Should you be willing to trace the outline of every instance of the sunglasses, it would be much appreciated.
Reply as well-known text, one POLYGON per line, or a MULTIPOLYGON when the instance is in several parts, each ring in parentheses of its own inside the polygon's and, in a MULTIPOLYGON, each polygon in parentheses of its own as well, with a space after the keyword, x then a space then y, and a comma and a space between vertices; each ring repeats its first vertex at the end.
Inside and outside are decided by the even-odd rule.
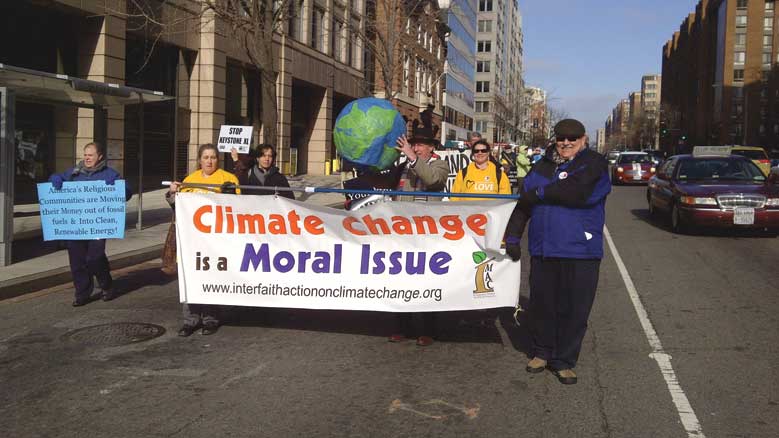
POLYGON ((573 142, 577 141, 580 137, 559 136, 558 136, 556 138, 557 143, 558 142, 563 142, 566 140, 568 140, 569 142, 573 142))
POLYGON ((490 151, 487 149, 473 149, 473 152, 474 154, 479 153, 487 153, 490 151))

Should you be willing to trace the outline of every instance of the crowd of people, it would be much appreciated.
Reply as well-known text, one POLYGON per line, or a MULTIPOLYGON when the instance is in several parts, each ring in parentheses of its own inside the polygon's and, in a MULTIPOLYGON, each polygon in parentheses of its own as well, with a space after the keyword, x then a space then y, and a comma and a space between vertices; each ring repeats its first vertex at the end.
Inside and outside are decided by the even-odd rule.
MULTIPOLYGON (((574 371, 597 288, 600 261, 603 255, 603 227, 605 219, 605 202, 611 186, 605 158, 587 148, 584 126, 576 120, 566 119, 554 126, 555 142, 545 150, 520 147, 513 157, 495 156, 489 143, 476 132, 469 139, 471 163, 457 173, 452 192, 475 194, 511 194, 507 170, 512 160, 517 169, 519 197, 505 232, 506 253, 514 262, 521 259, 520 243, 529 222, 527 241, 530 257, 529 329, 533 343, 526 371, 536 374, 549 368, 563 385, 577 383, 577 377, 574 371)), ((222 169, 219 164, 220 153, 213 144, 204 144, 198 148, 198 168, 180 182, 173 182, 164 197, 174 209, 177 194, 183 192, 207 192, 262 195, 275 193, 246 186, 289 187, 288 181, 275 165, 276 151, 272 145, 262 144, 241 155, 232 150, 233 173, 222 169)), ((439 145, 431 126, 415 126, 411 138, 402 137, 397 140, 397 148, 407 159, 390 172, 397 190, 409 193, 398 198, 405 201, 431 201, 442 199, 414 192, 444 192, 450 168, 434 151, 439 145)), ((103 300, 114 298, 109 264, 105 254, 105 240, 67 241, 75 292, 74 306, 81 306, 92 300, 95 276, 103 300)), ((84 160, 65 173, 52 175, 50 180, 55 188, 60 189, 64 181, 101 180, 111 185, 121 176, 107 165, 101 145, 90 143, 84 147, 84 160)), ((396 326, 388 341, 399 342, 415 338, 418 346, 432 345, 436 336, 435 312, 396 313, 396 326)), ((188 337, 199 329, 204 336, 217 332, 221 323, 219 306, 185 303, 179 336, 188 337)), ((172 223, 163 254, 163 272, 175 274, 175 223, 172 223)), ((279 195, 294 199, 292 191, 282 191, 279 195)), ((452 201, 473 200, 455 196, 452 201)))

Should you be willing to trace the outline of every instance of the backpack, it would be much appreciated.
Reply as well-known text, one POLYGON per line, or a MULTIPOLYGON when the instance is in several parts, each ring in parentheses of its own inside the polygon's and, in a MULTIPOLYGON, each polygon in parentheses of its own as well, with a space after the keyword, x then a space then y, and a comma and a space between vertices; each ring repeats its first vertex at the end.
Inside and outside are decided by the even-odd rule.
MULTIPOLYGON (((492 157, 490 157, 490 163, 491 161, 494 165, 495 163, 496 171, 496 176, 497 186, 499 190, 499 188, 503 173, 502 166, 494 161, 492 157)), ((467 170, 469 166, 469 165, 463 168, 462 168, 463 181, 464 181, 467 175, 467 170)))

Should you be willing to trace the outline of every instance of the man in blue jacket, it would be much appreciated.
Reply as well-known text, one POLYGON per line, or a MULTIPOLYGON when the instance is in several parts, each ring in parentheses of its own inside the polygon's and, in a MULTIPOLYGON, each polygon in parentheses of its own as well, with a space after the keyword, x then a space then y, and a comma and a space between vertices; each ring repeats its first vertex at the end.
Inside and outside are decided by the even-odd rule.
POLYGON ((605 200, 611 189, 608 174, 608 164, 603 156, 587 148, 584 126, 575 119, 564 119, 554 127, 556 142, 526 176, 523 188, 506 230, 506 252, 515 261, 520 260, 520 240, 529 219, 528 245, 531 258, 530 276, 529 323, 532 340, 531 359, 526 368, 527 372, 538 373, 548 367, 562 384, 574 384, 578 381, 573 369, 577 362, 598 283, 600 261, 603 256, 603 231, 605 220, 605 200))
MULTIPOLYGON (((109 263, 105 253, 106 239, 96 239, 92 240, 72 240, 66 241, 71 271, 75 288, 75 299, 72 304, 75 308, 90 303, 94 287, 93 276, 97 278, 98 284, 101 290, 101 296, 104 301, 109 301, 115 298, 112 286, 112 280, 109 263)), ((85 145, 83 149, 83 160, 76 166, 61 174, 52 174, 49 179, 55 189, 60 190, 64 181, 103 181, 108 185, 113 185, 117 179, 121 179, 120 174, 115 170, 107 166, 102 147, 98 143, 92 142, 85 145)), ((125 199, 129 200, 132 195, 129 187, 125 186, 125 199)))

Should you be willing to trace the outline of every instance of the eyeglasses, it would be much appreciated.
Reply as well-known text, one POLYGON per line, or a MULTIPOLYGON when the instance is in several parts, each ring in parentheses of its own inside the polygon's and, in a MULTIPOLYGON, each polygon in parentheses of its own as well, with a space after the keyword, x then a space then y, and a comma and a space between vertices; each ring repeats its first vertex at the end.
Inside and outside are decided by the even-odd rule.
POLYGON ((473 152, 474 154, 479 153, 488 153, 489 151, 489 149, 473 149, 473 152))
POLYGON ((556 139, 557 142, 563 142, 566 140, 570 141, 568 142, 573 142, 577 141, 580 137, 575 137, 561 136, 557 136, 556 139))

